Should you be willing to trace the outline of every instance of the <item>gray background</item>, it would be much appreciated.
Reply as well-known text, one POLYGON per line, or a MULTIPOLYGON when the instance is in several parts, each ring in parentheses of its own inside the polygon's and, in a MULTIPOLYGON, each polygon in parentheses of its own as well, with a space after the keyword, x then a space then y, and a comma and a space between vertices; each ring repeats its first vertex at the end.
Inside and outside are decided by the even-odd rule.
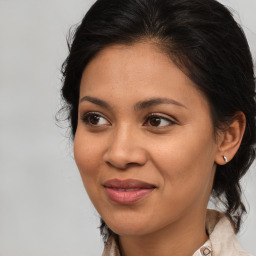
MULTIPOLYGON (((40 0, 0 0, 0 165, 0 256, 82 256, 86 255, 93 256, 100 255, 103 247, 97 228, 99 224, 97 213, 89 201, 84 189, 72 155, 72 145, 65 136, 65 130, 56 126, 54 116, 60 105, 59 89, 61 84, 60 66, 67 54, 67 48, 65 40, 67 32, 70 26, 79 22, 85 13, 94 1, 82 0, 40 0)), ((256 168, 255 163, 251 170, 243 181, 247 201, 250 206, 249 215, 241 232, 239 238, 245 249, 256 255, 256 213, 256 168)), ((247 35, 255 60, 256 52, 256 0, 227 0, 221 2, 233 8, 236 12, 235 16, 244 29, 247 35)))

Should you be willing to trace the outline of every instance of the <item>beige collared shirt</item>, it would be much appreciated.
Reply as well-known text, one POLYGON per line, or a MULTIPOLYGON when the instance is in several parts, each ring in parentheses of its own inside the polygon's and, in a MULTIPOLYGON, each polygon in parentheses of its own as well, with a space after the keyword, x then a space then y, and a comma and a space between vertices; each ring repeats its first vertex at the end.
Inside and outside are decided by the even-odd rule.
MULTIPOLYGON (((217 211, 208 209, 207 211, 206 226, 209 236, 209 240, 200 247, 192 256, 251 256, 242 250, 235 235, 234 230, 229 220, 224 214, 217 211)), ((119 249, 114 239, 112 237, 105 247, 102 256, 120 256, 119 249)))

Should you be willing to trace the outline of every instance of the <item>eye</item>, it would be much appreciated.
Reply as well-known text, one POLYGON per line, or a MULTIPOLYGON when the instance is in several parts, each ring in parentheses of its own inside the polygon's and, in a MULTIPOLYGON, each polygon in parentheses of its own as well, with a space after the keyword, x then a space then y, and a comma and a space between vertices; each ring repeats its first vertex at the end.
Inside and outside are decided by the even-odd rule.
POLYGON ((85 124, 86 124, 90 126, 105 126, 110 125, 110 122, 105 118, 101 115, 97 113, 91 112, 89 112, 82 116, 82 118, 81 118, 85 124))
POLYGON ((144 124, 148 126, 155 127, 165 127, 170 126, 174 124, 177 124, 172 120, 167 118, 159 115, 153 114, 147 117, 145 122, 144 124))

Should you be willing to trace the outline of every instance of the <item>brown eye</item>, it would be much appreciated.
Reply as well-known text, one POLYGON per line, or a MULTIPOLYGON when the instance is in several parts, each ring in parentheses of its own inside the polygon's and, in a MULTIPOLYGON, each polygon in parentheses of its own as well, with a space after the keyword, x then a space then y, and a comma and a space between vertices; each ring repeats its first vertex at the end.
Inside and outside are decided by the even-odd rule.
POLYGON ((152 126, 159 126, 161 123, 161 118, 157 117, 151 117, 149 120, 149 124, 152 126))
POLYGON ((94 113, 89 113, 85 114, 82 118, 82 119, 87 125, 94 126, 104 126, 109 125, 109 122, 102 116, 98 114, 94 113))
POLYGON ((88 122, 93 125, 97 125, 100 120, 100 117, 98 115, 94 114, 90 115, 88 118, 88 122))
POLYGON ((148 117, 145 123, 145 125, 153 127, 165 127, 175 124, 175 122, 167 118, 160 116, 156 115, 152 115, 148 117))

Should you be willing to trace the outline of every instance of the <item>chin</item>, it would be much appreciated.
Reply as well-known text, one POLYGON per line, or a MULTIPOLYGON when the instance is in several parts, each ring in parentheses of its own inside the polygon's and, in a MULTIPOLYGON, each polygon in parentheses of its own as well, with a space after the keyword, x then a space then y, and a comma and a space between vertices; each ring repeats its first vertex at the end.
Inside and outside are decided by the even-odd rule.
POLYGON ((103 216, 104 221, 111 230, 118 235, 123 236, 132 236, 136 235, 137 236, 144 235, 150 232, 150 227, 149 225, 150 221, 145 216, 143 219, 138 216, 134 216, 133 214, 123 214, 115 215, 117 214, 112 214, 112 216, 103 216))
POLYGON ((105 218, 105 221, 108 227, 115 233, 120 236, 143 236, 151 234, 165 227, 167 223, 163 221, 153 221, 156 220, 160 220, 152 216, 138 215, 131 214, 127 214, 126 215, 122 215, 116 216, 112 215, 112 218, 105 218))
POLYGON ((149 231, 151 230, 145 229, 147 228, 143 225, 140 225, 139 227, 138 223, 134 223, 133 225, 116 225, 118 224, 112 225, 110 223, 109 227, 114 233, 120 236, 142 236, 152 232, 149 231))

